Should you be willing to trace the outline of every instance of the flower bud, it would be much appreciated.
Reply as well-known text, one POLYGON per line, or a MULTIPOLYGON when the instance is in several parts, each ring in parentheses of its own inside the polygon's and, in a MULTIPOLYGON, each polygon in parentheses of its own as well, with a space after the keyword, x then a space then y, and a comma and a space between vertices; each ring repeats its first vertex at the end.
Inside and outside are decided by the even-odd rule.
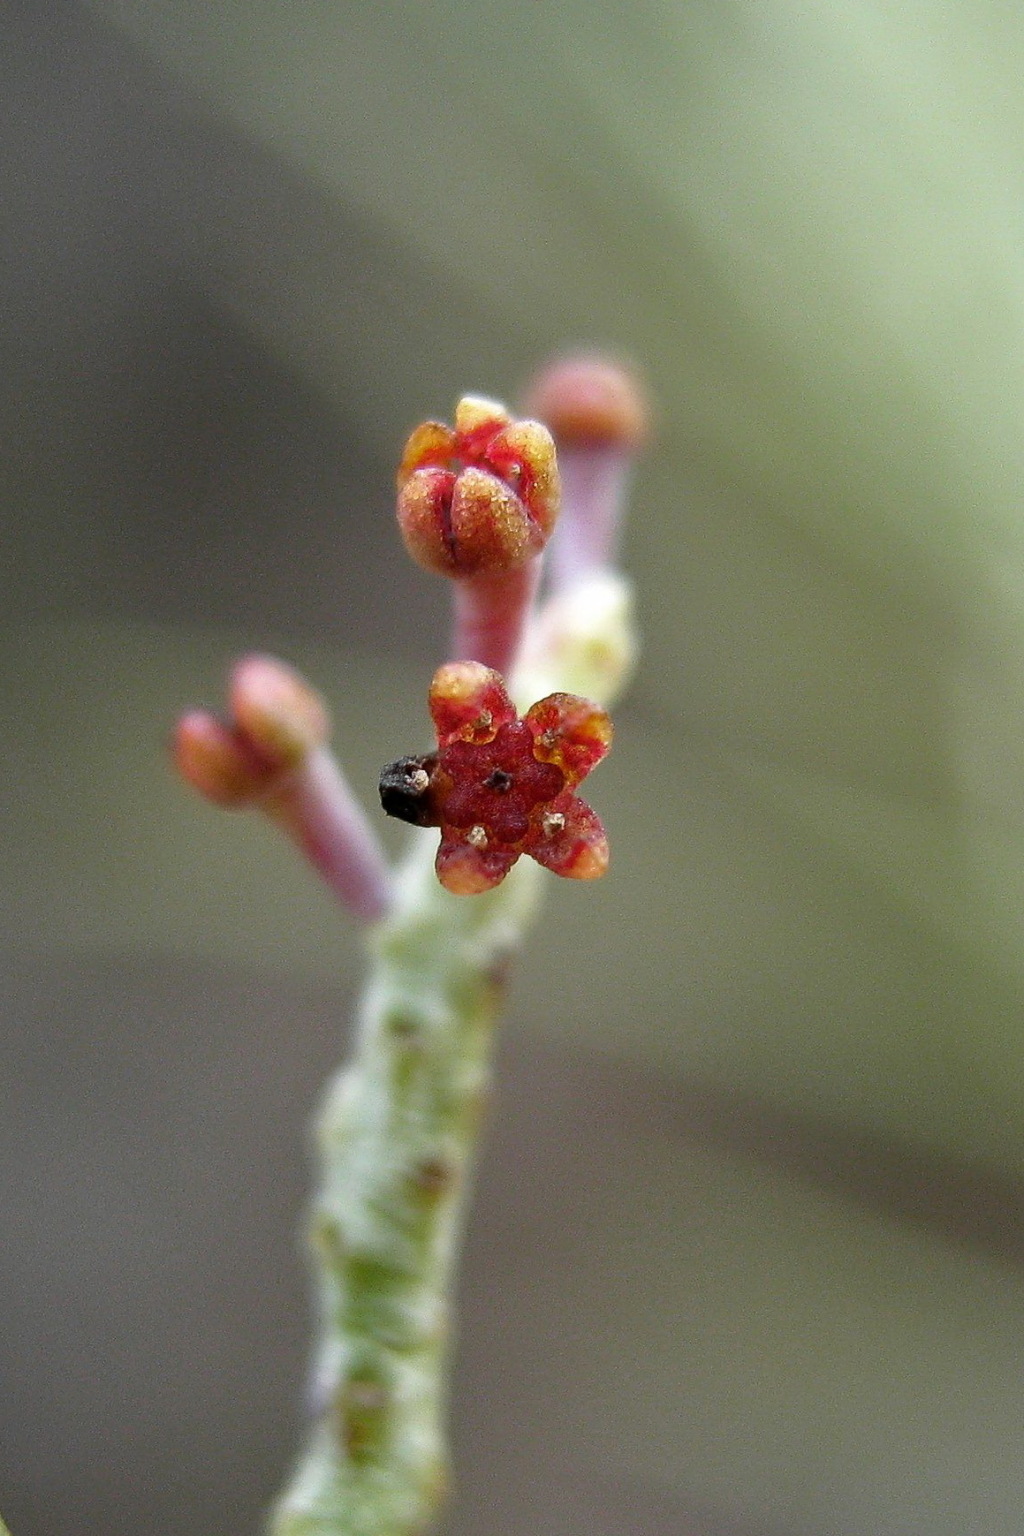
POLYGON ((376 922, 387 912, 391 899, 391 880, 384 853, 328 747, 329 721, 322 699, 297 672, 272 656, 252 654, 234 664, 229 689, 229 718, 226 722, 204 710, 188 712, 177 722, 172 742, 173 763, 186 782, 218 806, 258 808, 289 836, 354 916, 365 922, 376 922))
POLYGON ((275 768, 259 756, 244 736, 208 712, 199 710, 187 713, 178 721, 174 731, 171 747, 174 763, 182 778, 205 798, 223 807, 241 807, 252 803, 259 798, 275 775, 275 768))
POLYGON ((397 518, 408 552, 422 567, 455 578, 514 570, 543 548, 555 524, 559 501, 559 484, 554 445, 550 432, 537 421, 515 421, 503 406, 481 397, 466 396, 457 405, 454 429, 433 421, 417 426, 407 441, 398 474, 397 518))
POLYGON ((596 354, 581 354, 556 360, 536 377, 526 394, 526 409, 547 424, 560 448, 619 447, 632 454, 644 446, 650 432, 650 409, 638 376, 622 364, 596 354))
POLYGON ((252 653, 238 661, 232 671, 229 700, 231 714, 240 731, 266 759, 280 769, 296 766, 312 751, 326 743, 330 733, 329 720, 322 699, 296 671, 274 657, 252 653))

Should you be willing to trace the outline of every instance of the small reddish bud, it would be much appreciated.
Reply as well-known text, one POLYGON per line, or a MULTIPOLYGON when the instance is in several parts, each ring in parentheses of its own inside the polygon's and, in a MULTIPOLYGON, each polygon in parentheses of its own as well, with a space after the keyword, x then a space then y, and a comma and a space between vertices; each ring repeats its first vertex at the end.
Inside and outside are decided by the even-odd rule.
POLYGON ((182 777, 206 798, 223 807, 255 806, 267 814, 295 843, 354 915, 365 921, 376 921, 387 912, 391 899, 389 874, 382 850, 327 745, 330 723, 322 699, 297 672, 272 656, 252 654, 235 663, 230 680, 227 722, 206 711, 192 711, 179 720, 171 743, 174 762, 182 777))
POLYGON ((454 662, 437 670, 430 690, 429 705, 438 736, 438 752, 422 757, 401 759, 384 770, 381 781, 381 799, 387 812, 420 825, 439 825, 442 835, 435 866, 441 883, 453 894, 477 894, 498 884, 523 852, 554 872, 570 878, 591 879, 605 873, 609 846, 600 819, 574 792, 577 785, 609 750, 613 728, 607 714, 592 702, 570 694, 554 694, 536 703, 520 720, 499 674, 476 662, 454 662))
POLYGON ((172 741, 172 754, 176 767, 184 780, 211 802, 226 807, 238 807, 250 804, 263 794, 275 773, 275 768, 259 755, 240 733, 205 711, 193 711, 183 716, 176 725, 172 741))
POLYGON ((582 354, 557 360, 537 376, 527 392, 525 408, 549 426, 559 447, 619 447, 631 453, 643 446, 650 433, 650 408, 638 377, 624 365, 599 355, 582 354))
POLYGON ((481 397, 466 396, 457 405, 454 429, 432 420, 417 427, 407 441, 398 473, 397 517, 408 552, 419 564, 436 573, 458 578, 516 569, 542 548, 554 526, 559 505, 559 485, 554 445, 550 432, 537 421, 515 421, 503 406, 481 397))
POLYGON ((557 594, 615 566, 630 474, 637 452, 650 433, 650 410, 640 378, 622 364, 602 356, 582 354, 554 360, 536 378, 527 393, 527 408, 549 425, 559 448, 562 482, 562 516, 548 556, 549 591, 557 594))
POLYGON ((251 653, 236 663, 232 672, 229 695, 230 710, 239 729, 269 761, 283 768, 295 766, 311 752, 327 742, 331 730, 323 700, 295 670, 272 656, 251 653))
POLYGON ((233 668, 229 691, 229 719, 227 723, 205 711, 188 712, 176 725, 172 746, 174 761, 183 778, 208 799, 223 806, 246 806, 268 795, 329 738, 329 720, 321 698, 291 667, 271 656, 254 654, 239 659, 233 668))

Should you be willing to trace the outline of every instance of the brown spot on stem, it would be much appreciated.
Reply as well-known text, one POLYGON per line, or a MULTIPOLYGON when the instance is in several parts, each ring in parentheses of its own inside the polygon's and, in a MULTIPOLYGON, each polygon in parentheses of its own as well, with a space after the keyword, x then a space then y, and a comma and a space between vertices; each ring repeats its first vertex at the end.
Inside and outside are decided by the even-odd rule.
POLYGON ((413 1041, 420 1033, 420 1024, 417 1018, 411 1014, 398 1009, 387 1014, 386 1025, 391 1034, 403 1043, 413 1041))
POLYGON ((417 1161, 411 1172, 411 1180, 416 1190, 427 1199, 432 1202, 440 1198, 454 1183, 457 1176, 457 1171, 453 1163, 442 1155, 436 1154, 427 1156, 417 1161))
POLYGON ((350 1457, 356 1461, 365 1461, 380 1446, 386 1413, 390 1404, 390 1395, 385 1385, 375 1378, 363 1375, 353 1375, 343 1383, 338 1394, 337 1403, 340 1437, 350 1457))
POLYGON ((495 959, 486 971, 485 978, 488 987, 499 993, 503 992, 508 986, 513 958, 512 953, 507 951, 495 959))

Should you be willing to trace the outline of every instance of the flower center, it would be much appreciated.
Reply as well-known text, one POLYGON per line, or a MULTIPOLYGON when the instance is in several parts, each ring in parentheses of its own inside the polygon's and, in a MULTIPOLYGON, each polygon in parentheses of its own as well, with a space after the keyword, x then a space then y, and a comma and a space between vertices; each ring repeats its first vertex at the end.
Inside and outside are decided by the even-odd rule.
POLYGON ((509 846, 522 843, 529 830, 533 811, 554 799, 564 789, 565 775, 556 765, 539 761, 534 754, 532 734, 520 720, 501 727, 490 743, 454 742, 441 752, 441 768, 449 783, 441 808, 442 821, 458 829, 482 827, 492 841, 509 846))

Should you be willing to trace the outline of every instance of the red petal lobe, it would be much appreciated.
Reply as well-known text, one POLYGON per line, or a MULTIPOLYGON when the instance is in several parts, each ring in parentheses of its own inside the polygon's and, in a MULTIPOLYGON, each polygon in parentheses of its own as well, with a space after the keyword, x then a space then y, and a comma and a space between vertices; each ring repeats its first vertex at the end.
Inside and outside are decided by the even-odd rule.
POLYGON ((442 749, 456 741, 484 744, 492 741, 501 726, 515 721, 516 713, 499 673, 474 661, 458 661, 445 664, 434 675, 429 694, 429 707, 437 732, 439 745, 442 749))
POLYGON ((570 785, 578 784, 608 752, 612 738, 612 723, 606 712, 589 700, 568 693, 555 693, 535 703, 528 711, 525 720, 535 740, 534 753, 540 761, 554 763, 562 769, 570 785))
POLYGON ((608 842, 602 823, 594 811, 582 800, 572 797, 559 810, 550 812, 548 834, 531 845, 529 851, 538 863, 560 876, 585 880, 598 878, 605 873, 609 860, 608 842))
POLYGON ((479 894, 500 884, 518 857, 517 853, 504 850, 481 850, 465 842, 458 842, 445 838, 441 842, 435 861, 435 866, 439 881, 446 890, 455 895, 468 895, 479 894))

